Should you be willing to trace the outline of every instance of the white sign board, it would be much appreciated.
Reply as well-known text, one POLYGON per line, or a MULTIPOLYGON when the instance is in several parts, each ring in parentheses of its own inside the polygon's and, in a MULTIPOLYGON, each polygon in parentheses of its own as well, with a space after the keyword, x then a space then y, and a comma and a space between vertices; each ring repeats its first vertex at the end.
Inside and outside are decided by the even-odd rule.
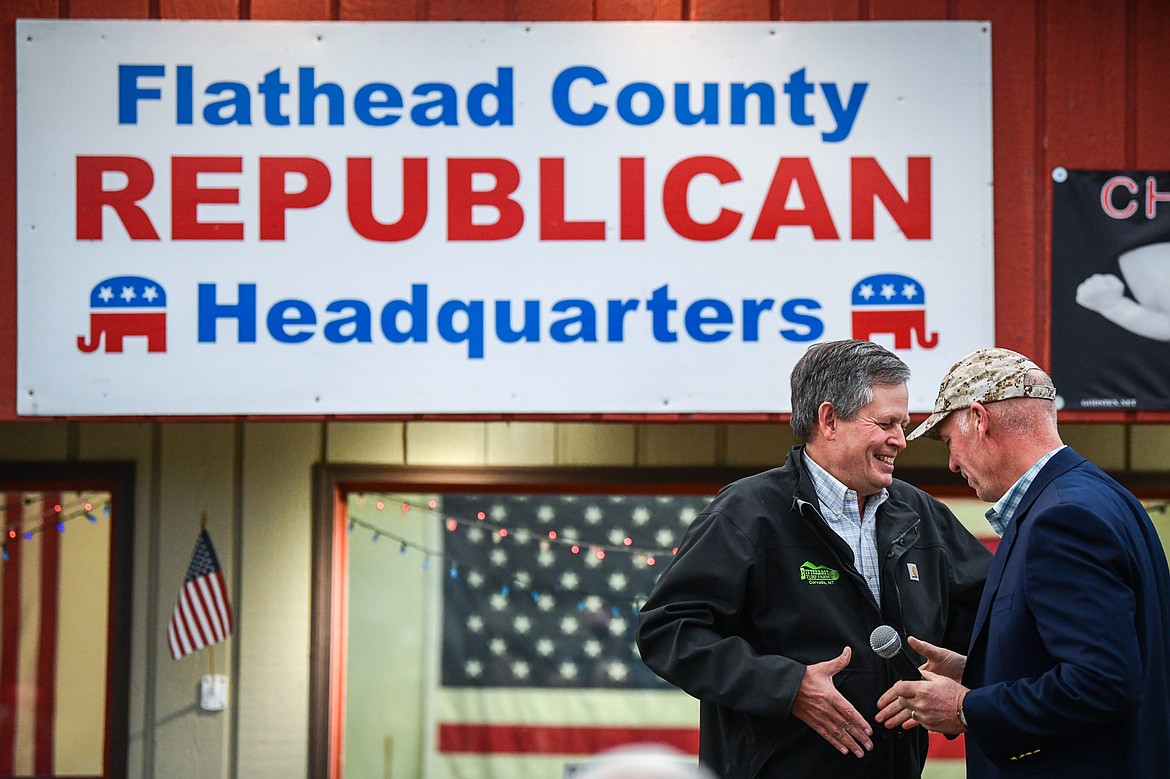
POLYGON ((940 375, 961 355, 993 343, 990 33, 987 23, 307 23, 20 21, 18 25, 18 410, 22 415, 752 413, 789 411, 788 372, 812 341, 868 337, 896 351, 913 369, 911 410, 929 411, 940 375))

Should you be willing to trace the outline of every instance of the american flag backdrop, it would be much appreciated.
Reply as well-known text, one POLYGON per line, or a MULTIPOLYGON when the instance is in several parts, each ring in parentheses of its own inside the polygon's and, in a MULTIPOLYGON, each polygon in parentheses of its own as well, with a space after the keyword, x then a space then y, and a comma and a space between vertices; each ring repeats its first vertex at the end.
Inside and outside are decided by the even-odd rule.
POLYGON ((476 495, 444 494, 440 509, 445 519, 441 633, 441 680, 435 700, 437 776, 470 777, 560 776, 564 765, 622 743, 648 742, 667 743, 693 753, 697 751, 697 703, 656 677, 641 661, 634 642, 637 610, 686 529, 710 498, 690 496, 614 495, 476 495))

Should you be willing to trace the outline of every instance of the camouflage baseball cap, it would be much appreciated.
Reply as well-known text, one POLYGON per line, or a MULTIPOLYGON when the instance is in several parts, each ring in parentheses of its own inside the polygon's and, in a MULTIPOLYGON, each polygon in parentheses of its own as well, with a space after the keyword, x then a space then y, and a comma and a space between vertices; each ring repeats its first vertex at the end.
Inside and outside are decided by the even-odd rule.
POLYGON ((939 438, 936 426, 952 411, 968 408, 975 402, 986 403, 1020 397, 1054 400, 1056 396, 1055 388, 1026 383, 1027 373, 1032 370, 1043 372, 1032 360, 1016 352, 1001 348, 985 348, 968 355, 953 365, 944 377, 931 415, 906 437, 909 441, 924 435, 935 439, 939 438))

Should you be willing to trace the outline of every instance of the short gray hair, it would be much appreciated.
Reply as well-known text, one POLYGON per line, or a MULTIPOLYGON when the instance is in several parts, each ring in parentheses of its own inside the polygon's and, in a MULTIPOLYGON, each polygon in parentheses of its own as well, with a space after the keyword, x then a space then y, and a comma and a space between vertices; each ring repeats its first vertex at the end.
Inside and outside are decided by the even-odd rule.
POLYGON ((797 438, 803 442, 809 441, 817 424, 819 407, 826 401, 831 403, 839 416, 846 421, 854 419, 861 409, 873 399, 873 386, 895 386, 907 383, 910 377, 910 369, 900 358, 882 346, 869 341, 841 340, 812 345, 796 364, 791 375, 791 426, 797 438))

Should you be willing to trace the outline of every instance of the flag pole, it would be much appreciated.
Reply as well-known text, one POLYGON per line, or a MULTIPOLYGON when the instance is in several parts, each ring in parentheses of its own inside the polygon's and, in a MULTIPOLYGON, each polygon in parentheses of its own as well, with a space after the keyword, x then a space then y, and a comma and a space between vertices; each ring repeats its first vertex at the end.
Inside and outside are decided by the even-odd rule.
MULTIPOLYGON (((210 674, 213 678, 216 674, 215 667, 215 657, 214 644, 212 644, 208 647, 209 651, 210 674)), ((206 530, 208 520, 206 511, 203 511, 201 518, 201 529, 206 530)))

